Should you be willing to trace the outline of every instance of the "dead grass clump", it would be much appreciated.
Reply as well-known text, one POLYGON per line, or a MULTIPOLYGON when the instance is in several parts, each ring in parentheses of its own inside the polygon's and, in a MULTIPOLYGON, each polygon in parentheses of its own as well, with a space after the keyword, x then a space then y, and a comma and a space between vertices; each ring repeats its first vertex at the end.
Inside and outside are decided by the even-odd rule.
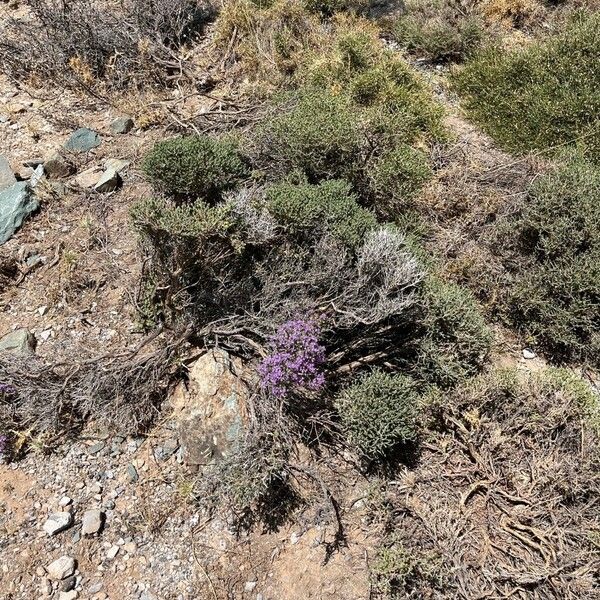
POLYGON ((442 594, 433 592, 427 572, 412 567, 409 572, 420 576, 411 578, 408 588, 402 580, 396 588, 398 598, 410 591, 418 597, 471 599, 477 597, 505 597, 514 594, 533 599, 594 598, 600 593, 597 505, 600 482, 599 431, 587 417, 590 404, 598 406, 598 395, 572 372, 552 369, 535 375, 519 374, 513 371, 497 372, 482 376, 456 390, 454 394, 440 398, 438 417, 444 425, 430 440, 421 457, 419 467, 395 483, 397 520, 393 529, 407 556, 422 557, 425 553, 438 557, 442 562, 435 572, 447 574, 442 594))
POLYGON ((184 48, 195 40, 211 13, 210 5, 192 0, 128 0, 116 6, 94 0, 74 0, 67 2, 56 0, 30 0, 28 12, 21 18, 11 18, 4 20, 0 33, 0 63, 2 71, 13 79, 39 82, 50 79, 89 90, 134 88, 149 84, 164 86, 182 75, 184 62, 184 48))
POLYGON ((50 445, 56 438, 76 432, 88 421, 93 421, 120 432, 143 432, 157 416, 159 407, 166 393, 175 362, 186 336, 159 339, 157 333, 148 338, 134 350, 85 359, 73 355, 62 357, 59 361, 49 362, 34 356, 0 354, 0 381, 9 385, 16 391, 0 405, 0 418, 7 428, 28 436, 39 435, 50 445))
POLYGON ((484 17, 491 23, 497 23, 505 27, 512 27, 519 28, 539 24, 547 16, 548 10, 544 3, 538 0, 484 0, 481 7, 484 17))

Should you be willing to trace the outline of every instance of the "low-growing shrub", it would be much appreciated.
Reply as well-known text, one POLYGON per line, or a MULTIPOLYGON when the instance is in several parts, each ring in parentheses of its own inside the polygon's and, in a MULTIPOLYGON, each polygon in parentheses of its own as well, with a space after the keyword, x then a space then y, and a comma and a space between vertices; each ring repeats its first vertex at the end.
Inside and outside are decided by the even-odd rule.
POLYGON ((414 376, 424 381, 446 388, 454 386, 480 371, 489 353, 493 336, 485 322, 482 311, 469 291, 455 284, 446 282, 434 276, 430 276, 423 287, 422 294, 423 308, 420 319, 423 335, 418 339, 413 368, 414 376))
POLYGON ((215 139, 208 136, 199 136, 193 135, 158 142, 143 160, 142 167, 146 176, 156 189, 166 194, 179 198, 184 197, 192 199, 200 198, 213 200, 225 191, 235 186, 249 172, 233 141, 215 139))
POLYGON ((372 460, 383 459, 401 444, 416 442, 418 432, 417 419, 420 398, 414 381, 405 375, 391 375, 377 370, 362 377, 360 381, 342 391, 336 400, 336 406, 344 429, 350 442, 367 458, 372 460))
POLYGON ((409 597, 414 593, 424 588, 433 588, 441 592, 447 591, 444 585, 443 563, 442 557, 432 551, 425 551, 417 553, 404 547, 401 542, 392 536, 379 548, 371 566, 371 582, 375 596, 387 600, 394 600, 409 597))
POLYGON ((349 99, 344 95, 335 95, 327 91, 310 88, 302 91, 284 104, 282 112, 265 121, 259 128, 257 138, 262 164, 284 175, 294 170, 301 170, 311 182, 332 178, 346 178, 351 179, 364 156, 365 138, 359 113, 353 107, 349 99))
POLYGON ((534 182, 520 211, 500 224, 500 234, 504 260, 511 277, 511 283, 504 297, 503 314, 523 333, 532 337, 534 342, 547 349, 558 359, 589 360, 596 363, 600 346, 600 173, 597 167, 576 154, 562 156, 560 165, 534 182))
POLYGON ((399 45, 418 57, 435 62, 463 60, 481 47, 488 37, 482 17, 469 0, 407 0, 405 7, 405 13, 397 19, 392 29, 393 37, 399 45))
POLYGON ((268 209, 278 222, 286 227, 292 232, 314 237, 315 232, 328 232, 341 242, 351 247, 355 247, 361 243, 366 233, 378 224, 372 212, 359 206, 356 195, 352 192, 351 185, 346 182, 338 180, 324 181, 318 185, 282 183, 273 186, 267 190, 266 196, 268 209))
POLYGON ((168 84, 170 75, 182 74, 178 50, 194 40, 213 11, 208 4, 191 0, 125 0, 114 7, 92 0, 31 0, 28 4, 29 12, 21 18, 4 18, 0 31, 0 69, 12 78, 23 79, 33 78, 37 81, 52 78, 89 89, 102 85, 114 88, 131 88, 151 83, 168 84))
POLYGON ((410 202, 431 176, 431 169, 427 157, 422 151, 405 144, 402 144, 375 160, 369 170, 369 188, 375 199, 375 205, 379 213, 393 220, 410 207, 410 202))
POLYGON ((466 65, 454 78, 455 86, 470 117, 506 149, 520 153, 535 150, 546 150, 559 145, 579 143, 593 161, 600 160, 596 138, 599 130, 600 96, 597 92, 600 79, 600 63, 597 50, 600 44, 600 13, 579 13, 564 30, 541 41, 535 42, 523 49, 506 52, 498 48, 488 49, 466 65))

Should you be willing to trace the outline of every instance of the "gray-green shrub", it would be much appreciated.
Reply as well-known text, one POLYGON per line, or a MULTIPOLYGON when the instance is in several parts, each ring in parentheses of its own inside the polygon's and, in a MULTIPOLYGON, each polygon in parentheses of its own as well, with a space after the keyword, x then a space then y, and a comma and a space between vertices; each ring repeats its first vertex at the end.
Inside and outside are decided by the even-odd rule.
POLYGON ((385 458, 400 444, 415 442, 418 434, 417 418, 420 398, 415 382, 410 378, 402 374, 392 375, 375 370, 341 392, 335 402, 344 429, 349 440, 366 458, 376 460, 385 458))
POLYGON ((339 180, 330 180, 317 185, 307 184, 295 184, 284 182, 268 188, 266 195, 268 209, 278 222, 293 233, 314 236, 315 232, 329 231, 337 240, 351 247, 356 247, 363 239, 366 232, 378 225, 373 212, 359 206, 356 195, 352 191, 352 187, 349 183, 339 180))
POLYGON ((202 198, 212 200, 223 192, 233 187, 248 174, 248 169, 234 142, 230 140, 223 140, 210 137, 206 135, 201 136, 193 135, 158 142, 143 160, 142 168, 146 176, 156 189, 168 195, 178 197, 184 196, 191 199, 202 198))
POLYGON ((600 158, 598 141, 600 110, 600 63, 598 51, 600 44, 600 13, 587 13, 580 12, 563 31, 520 49, 507 52, 499 48, 488 49, 465 66, 454 78, 455 88, 461 96, 469 117, 478 124, 504 148, 519 153, 578 142, 587 151, 590 158, 597 162, 600 158))

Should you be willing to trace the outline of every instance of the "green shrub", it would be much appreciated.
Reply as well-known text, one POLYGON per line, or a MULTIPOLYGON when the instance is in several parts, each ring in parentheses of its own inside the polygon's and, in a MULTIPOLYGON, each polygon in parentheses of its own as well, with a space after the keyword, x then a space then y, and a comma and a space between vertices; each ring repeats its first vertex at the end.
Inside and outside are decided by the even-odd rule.
POLYGON ((367 8, 369 4, 369 0, 304 0, 304 4, 307 9, 312 12, 316 12, 326 16, 331 16, 342 11, 351 11, 358 12, 367 8))
POLYGON ((281 173, 286 174, 294 170, 300 170, 313 182, 323 179, 342 178, 353 175, 361 156, 365 142, 360 116, 346 96, 333 94, 327 91, 314 89, 304 89, 292 99, 292 107, 280 113, 263 123, 259 130, 257 139, 264 162, 268 168, 274 168, 281 173))
POLYGON ((422 316, 420 320, 423 336, 418 342, 416 352, 416 360, 412 368, 415 376, 422 380, 445 388, 454 386, 480 370, 490 350, 492 339, 492 333, 486 325, 481 311, 471 293, 462 287, 432 276, 426 281, 422 294, 422 316))
POLYGON ((270 187, 266 193, 268 209, 277 221, 295 233, 312 234, 324 230, 329 232, 338 240, 348 246, 355 247, 362 241, 366 232, 378 224, 372 212, 359 206, 350 184, 339 180, 329 180, 318 185, 282 183, 270 187))
POLYGON ((431 176, 431 170, 426 156, 423 152, 405 144, 401 144, 389 152, 385 153, 381 157, 374 161, 369 171, 370 183, 370 191, 374 195, 378 212, 392 219, 396 218, 404 210, 409 207, 410 201, 431 176))
POLYGON ((597 364, 600 347, 600 169, 576 155, 562 155, 561 165, 534 183, 520 213, 502 223, 500 227, 505 249, 505 262, 512 274, 512 281, 504 306, 500 308, 513 325, 560 359, 589 360, 597 364))
POLYGON ((448 591, 444 585, 443 564, 442 557, 433 551, 425 551, 417 552, 413 549, 406 549, 400 540, 396 540, 393 536, 379 548, 371 566, 371 579, 374 592, 380 597, 389 600, 412 597, 412 593, 418 592, 424 587, 429 589, 433 588, 444 592, 448 591))
POLYGON ((455 2, 447 0, 409 0, 405 6, 405 13, 396 22, 393 28, 394 39, 405 49, 421 58, 437 62, 465 59, 482 45, 488 36, 482 18, 470 8, 467 2, 455 2))
POLYGON ((506 52, 498 48, 489 49, 476 58, 454 77, 454 81, 469 116, 506 149, 517 152, 551 148, 560 144, 571 143, 581 137, 580 143, 594 161, 599 161, 598 142, 594 138, 599 130, 600 100, 600 61, 597 56, 600 45, 600 13, 588 14, 579 13, 564 31, 528 46, 524 49, 506 52))
POLYGON ((186 136, 158 142, 143 160, 142 167, 147 178, 158 190, 172 196, 181 197, 213 199, 223 192, 235 186, 248 173, 247 168, 233 141, 215 139, 208 136, 186 136))
POLYGON ((419 397, 414 380, 404 375, 392 375, 376 370, 370 374, 363 376, 359 382, 343 390, 335 402, 343 426, 351 443, 357 447, 367 459, 383 459, 400 444, 417 441, 417 420, 419 397))

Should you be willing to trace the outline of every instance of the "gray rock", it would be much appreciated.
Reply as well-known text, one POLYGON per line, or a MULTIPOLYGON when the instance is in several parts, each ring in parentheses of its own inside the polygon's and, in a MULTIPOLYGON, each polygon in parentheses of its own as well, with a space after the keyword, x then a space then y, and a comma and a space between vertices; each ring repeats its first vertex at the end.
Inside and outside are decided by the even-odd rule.
POLYGON ((94 187, 95 190, 102 193, 114 191, 119 185, 121 181, 121 178, 117 171, 113 169, 107 169, 102 175, 94 187))
POLYGON ((69 512, 60 512, 51 514, 44 524, 43 527, 44 531, 50 536, 55 535, 69 528, 73 522, 73 515, 69 512))
POLYGON ((130 463, 127 467, 127 473, 129 480, 133 483, 137 482, 139 480, 139 476, 137 470, 134 465, 130 463))
POLYGON ((89 447, 88 452, 90 454, 96 454, 100 452, 105 448, 106 444, 105 442, 101 441, 96 443, 89 447))
POLYGON ((9 163, 4 156, 0 155, 0 191, 9 188, 14 185, 17 181, 15 176, 9 163))
POLYGON ((79 593, 75 590, 73 590, 66 592, 62 592, 62 591, 59 593, 58 600, 75 600, 79 597, 79 593))
POLYGON ((529 360, 536 358, 536 353, 531 350, 526 348, 522 350, 522 355, 524 359, 529 360))
POLYGON ((44 162, 44 171, 49 178, 65 178, 75 173, 75 169, 74 165, 59 153, 56 152, 44 162))
POLYGON ((130 161, 122 159, 109 158, 105 161, 104 166, 107 171, 111 169, 119 173, 120 173, 130 165, 130 161))
POLYGON ((67 141, 64 146, 65 149, 71 152, 80 153, 88 152, 101 144, 101 139, 98 133, 88 128, 80 128, 71 134, 70 138, 67 141))
POLYGON ((129 133, 132 129, 134 125, 134 121, 129 117, 119 117, 113 121, 110 125, 110 129, 113 134, 125 134, 129 133))
POLYGON ((36 338, 26 329, 22 328, 14 331, 0 338, 0 352, 9 352, 15 354, 30 354, 35 351, 36 343, 36 338))
POLYGON ((45 176, 44 169, 43 165, 38 165, 33 172, 30 178, 29 183, 31 189, 34 189, 45 176))
POLYGON ((82 527, 81 532, 83 536, 90 535, 94 535, 100 532, 102 528, 104 520, 104 514, 99 510, 89 510, 84 513, 82 520, 82 527))
POLYGON ((217 462, 237 449, 244 434, 247 417, 244 409, 249 391, 241 378, 242 364, 238 359, 233 359, 224 351, 212 350, 199 358, 190 368, 188 389, 178 387, 173 400, 184 460, 188 465, 201 465, 217 462))
POLYGON ((65 555, 50 563, 46 568, 49 578, 55 581, 59 581, 73 575, 75 570, 75 561, 72 557, 65 555))
POLYGON ((101 591, 103 587, 103 585, 102 581, 99 581, 89 586, 88 591, 90 594, 94 594, 101 591))
POLYGON ((18 182, 10 187, 0 191, 0 246, 9 240, 21 226, 26 217, 39 208, 39 203, 37 199, 31 192, 30 185, 26 182, 18 182))

